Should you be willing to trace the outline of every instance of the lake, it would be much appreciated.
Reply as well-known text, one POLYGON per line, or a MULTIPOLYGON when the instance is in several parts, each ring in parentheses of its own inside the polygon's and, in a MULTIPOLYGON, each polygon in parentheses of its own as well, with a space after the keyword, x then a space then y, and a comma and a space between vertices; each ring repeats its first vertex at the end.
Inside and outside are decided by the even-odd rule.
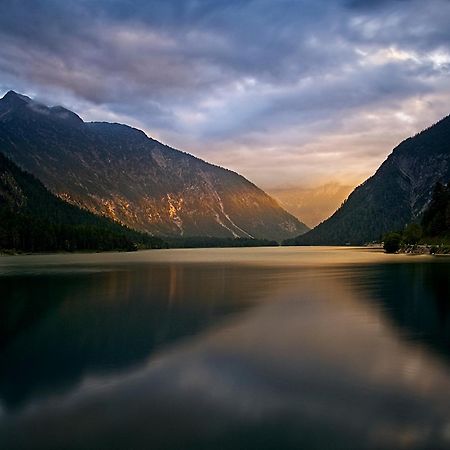
POLYGON ((126 253, 2 256, 0 264, 0 449, 196 449, 279 449, 450 449, 450 257, 387 255, 373 248, 282 248, 158 250, 126 253))

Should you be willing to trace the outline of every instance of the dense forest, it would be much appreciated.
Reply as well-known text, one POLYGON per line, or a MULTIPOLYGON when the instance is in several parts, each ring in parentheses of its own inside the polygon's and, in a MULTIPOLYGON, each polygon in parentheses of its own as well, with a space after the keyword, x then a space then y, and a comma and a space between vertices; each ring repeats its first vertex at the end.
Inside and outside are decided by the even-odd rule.
POLYGON ((403 247, 414 246, 418 244, 428 245, 432 245, 431 252, 436 252, 436 246, 441 247, 441 253, 446 253, 450 242, 450 182, 446 185, 439 182, 434 187, 431 201, 422 216, 420 224, 416 223, 411 223, 402 230, 389 232, 384 237, 384 247, 387 253, 394 253, 403 247))
POLYGON ((441 183, 437 183, 434 189, 432 199, 427 209, 424 213, 422 220, 423 236, 431 238, 440 238, 450 242, 450 182, 446 185, 441 183))
POLYGON ((65 202, 51 193, 33 176, 23 171, 0 153, 0 250, 5 251, 34 252, 95 250, 99 251, 112 250, 132 251, 141 248, 159 248, 168 246, 163 240, 152 236, 129 229, 107 218, 94 215, 87 211, 65 202))

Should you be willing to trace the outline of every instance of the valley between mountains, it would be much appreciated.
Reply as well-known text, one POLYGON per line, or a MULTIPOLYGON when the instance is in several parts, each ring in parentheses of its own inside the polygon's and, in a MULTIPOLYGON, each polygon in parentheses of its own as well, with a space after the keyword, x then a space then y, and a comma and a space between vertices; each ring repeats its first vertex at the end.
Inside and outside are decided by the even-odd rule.
MULTIPOLYGON (((431 201, 436 183, 446 185, 450 179, 450 117, 445 118, 429 128, 399 144, 372 177, 356 188, 338 210, 311 231, 305 224, 282 208, 275 200, 241 175, 160 143, 139 130, 122 124, 102 122, 84 122, 77 114, 60 106, 49 107, 10 90, 0 101, 0 211, 4 220, 3 235, 7 235, 8 246, 21 239, 14 237, 14 215, 20 215, 19 223, 30 222, 39 228, 36 221, 45 221, 47 228, 55 226, 86 226, 96 228, 99 237, 101 229, 107 229, 110 235, 100 248, 131 248, 137 243, 146 247, 164 247, 164 239, 187 240, 183 245, 215 245, 214 239, 241 239, 240 245, 265 245, 282 241, 286 245, 361 245, 382 240, 384 234, 393 230, 402 231, 409 223, 419 223, 431 201)), ((58 229, 53 241, 67 242, 67 229, 58 229)), ((96 248, 96 242, 87 243, 69 244, 69 249, 96 248)), ((78 229, 71 234, 90 232, 78 229)), ((220 245, 233 245, 229 240, 220 245)), ((31 235, 24 240, 34 242, 31 235)), ((31 243, 26 248, 35 248, 31 243)))

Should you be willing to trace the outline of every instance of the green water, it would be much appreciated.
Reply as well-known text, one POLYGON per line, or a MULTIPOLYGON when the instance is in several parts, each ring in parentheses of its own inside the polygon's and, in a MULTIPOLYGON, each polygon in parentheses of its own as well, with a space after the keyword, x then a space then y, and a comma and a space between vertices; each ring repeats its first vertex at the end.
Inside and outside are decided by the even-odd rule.
POLYGON ((278 449, 450 449, 450 257, 386 255, 374 249, 324 248, 289 248, 158 250, 126 254, 0 256, 0 449, 278 449))

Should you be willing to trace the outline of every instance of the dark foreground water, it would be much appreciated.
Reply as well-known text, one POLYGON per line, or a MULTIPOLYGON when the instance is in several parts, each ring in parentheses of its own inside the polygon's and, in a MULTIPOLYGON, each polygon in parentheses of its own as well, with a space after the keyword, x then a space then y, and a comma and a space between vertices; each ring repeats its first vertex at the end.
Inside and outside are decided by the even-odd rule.
POLYGON ((324 248, 262 248, 258 249, 166 250, 119 254, 0 257, 0 449, 174 449, 179 450, 272 449, 450 449, 450 258, 441 257, 386 255, 373 250, 324 248))

